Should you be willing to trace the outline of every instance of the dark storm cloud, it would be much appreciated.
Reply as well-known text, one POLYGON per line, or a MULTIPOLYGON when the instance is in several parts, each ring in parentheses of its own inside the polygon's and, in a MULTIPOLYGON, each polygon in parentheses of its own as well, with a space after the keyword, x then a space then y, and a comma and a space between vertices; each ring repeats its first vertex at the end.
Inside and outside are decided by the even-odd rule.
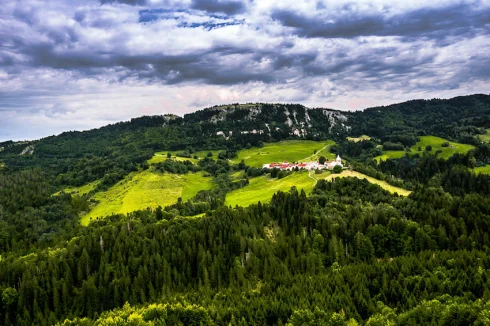
MULTIPOLYGON (((131 78, 166 84, 193 82, 215 85, 233 85, 251 82, 282 83, 291 78, 321 76, 340 81, 349 73, 356 73, 365 77, 393 79, 420 71, 434 59, 430 56, 399 57, 400 46, 376 48, 361 42, 356 47, 366 48, 361 54, 351 50, 352 45, 340 46, 327 56, 321 55, 315 47, 294 52, 295 41, 286 37, 273 48, 263 49, 258 44, 211 42, 207 48, 176 54, 150 50, 142 53, 135 53, 126 44, 128 35, 121 34, 107 41, 109 45, 102 48, 91 46, 79 46, 83 42, 80 30, 76 25, 68 24, 54 28, 43 27, 40 31, 46 38, 41 41, 9 35, 7 40, 31 67, 43 67, 77 71, 80 75, 92 76, 112 71, 117 73, 115 79, 120 81, 131 78), (391 57, 392 61, 386 61, 385 57, 391 57)), ((271 17, 293 28, 300 37, 351 38, 358 36, 384 36, 397 35, 415 39, 440 33, 444 37, 451 37, 455 34, 471 34, 476 29, 488 28, 490 8, 479 9, 465 4, 458 4, 439 8, 416 10, 390 17, 379 14, 364 14, 346 6, 342 17, 330 23, 315 17, 311 18, 293 12, 275 11, 271 17)), ((180 30, 196 28, 215 29, 243 23, 228 17, 216 22, 214 18, 185 21, 181 15, 193 16, 184 9, 149 9, 137 10, 139 22, 149 22, 161 19, 175 20, 180 30)), ((192 1, 191 8, 213 12, 225 12, 230 15, 246 9, 245 2, 206 1, 192 1)), ((90 21, 90 27, 112 30, 114 23, 112 18, 80 11, 75 13, 74 19, 81 24, 90 21)), ((4 51, 0 56, 0 62, 7 66, 15 65, 16 57, 4 51)), ((17 11, 17 15, 25 21, 36 21, 31 11, 17 11)), ((486 69, 475 75, 487 79, 486 69)), ((143 1, 123 1, 129 4, 141 4, 143 1)), ((415 53, 423 50, 413 45, 415 53)))
POLYGON ((229 15, 233 15, 243 13, 246 11, 246 5, 247 1, 225 0, 192 0, 191 8, 204 11, 210 13, 223 13, 229 15))
MULTIPOLYGON (((252 0, 192 0, 190 5, 190 9, 198 10, 213 14, 213 13, 217 13, 229 15, 233 15, 240 14, 246 12, 247 4, 252 0)), ((160 3, 153 4, 151 1, 145 0, 100 0, 100 4, 108 4, 117 3, 130 5, 135 6, 152 6, 160 4, 160 3)))
POLYGON ((440 97, 443 91, 454 90, 453 95, 486 90, 490 79, 490 9, 481 2, 435 1, 428 8, 420 2, 407 5, 386 0, 365 0, 342 6, 335 2, 304 2, 293 0, 277 2, 206 0, 64 0, 42 3, 36 0, 7 0, 0 9, 0 115, 11 117, 0 128, 36 124, 41 131, 48 122, 60 130, 101 125, 103 121, 116 121, 143 114, 139 110, 165 105, 189 111, 197 105, 212 105, 229 101, 304 101, 305 105, 321 106, 328 102, 331 107, 346 108, 340 99, 353 96, 363 97, 372 105, 424 96, 440 97))
POLYGON ((453 5, 436 8, 424 8, 390 16, 385 13, 366 13, 353 11, 331 16, 327 14, 322 16, 317 15, 309 16, 300 14, 296 11, 279 10, 272 13, 271 17, 285 26, 293 28, 295 33, 302 37, 341 38, 352 38, 362 36, 392 36, 415 37, 444 38, 450 36, 475 33, 477 29, 484 29, 488 32, 490 20, 490 7, 480 9, 475 4, 460 3, 453 5))
POLYGON ((119 3, 124 4, 135 6, 136 5, 146 5, 148 1, 146 0, 100 0, 100 3, 103 4, 119 3))

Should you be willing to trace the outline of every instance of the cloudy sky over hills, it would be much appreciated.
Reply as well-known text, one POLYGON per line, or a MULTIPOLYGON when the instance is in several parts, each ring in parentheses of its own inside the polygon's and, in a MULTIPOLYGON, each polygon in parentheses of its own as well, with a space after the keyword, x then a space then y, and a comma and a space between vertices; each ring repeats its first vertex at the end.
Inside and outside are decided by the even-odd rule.
POLYGON ((240 102, 298 102, 311 107, 327 107, 349 110, 419 98, 449 97, 477 93, 490 93, 490 1, 337 1, 257 0, 251 1, 199 0, 69 0, 45 1, 3 0, 0 9, 0 140, 37 138, 69 130, 87 129, 138 116, 168 113, 182 114, 216 104, 240 102))

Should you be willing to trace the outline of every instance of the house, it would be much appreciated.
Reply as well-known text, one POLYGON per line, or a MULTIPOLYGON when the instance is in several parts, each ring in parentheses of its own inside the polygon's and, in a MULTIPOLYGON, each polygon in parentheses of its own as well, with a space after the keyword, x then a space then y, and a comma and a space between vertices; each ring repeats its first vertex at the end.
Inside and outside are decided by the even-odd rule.
POLYGON ((320 170, 327 169, 332 170, 335 166, 339 165, 343 168, 342 160, 339 155, 334 161, 329 162, 325 162, 325 164, 321 164, 315 161, 299 163, 290 163, 286 161, 281 163, 273 162, 269 164, 264 164, 262 168, 274 169, 274 168, 282 170, 292 170, 298 168, 298 169, 313 170, 319 169, 320 170))
POLYGON ((342 160, 341 159, 339 155, 338 155, 336 159, 337 160, 335 160, 331 162, 326 162, 327 167, 328 169, 332 169, 336 166, 338 165, 342 167, 343 168, 342 160))

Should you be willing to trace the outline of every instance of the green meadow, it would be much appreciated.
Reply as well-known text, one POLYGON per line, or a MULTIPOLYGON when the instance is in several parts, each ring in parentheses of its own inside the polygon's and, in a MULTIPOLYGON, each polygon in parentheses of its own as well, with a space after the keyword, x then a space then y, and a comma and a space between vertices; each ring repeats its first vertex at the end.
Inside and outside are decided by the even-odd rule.
POLYGON ((397 193, 402 196, 408 196, 411 192, 411 191, 398 187, 389 184, 385 181, 379 180, 361 173, 356 171, 351 171, 345 170, 338 174, 332 174, 327 177, 326 176, 326 180, 331 181, 335 178, 340 177, 338 178, 349 177, 355 177, 361 179, 365 179, 371 183, 376 184, 393 194, 397 193))
POLYGON ((482 173, 485 174, 490 174, 490 165, 485 165, 487 166, 478 167, 474 168, 474 171, 478 174, 482 173))
POLYGON ((385 161, 388 159, 396 159, 404 157, 406 153, 405 151, 383 151, 383 154, 379 156, 375 157, 375 158, 378 162, 381 160, 385 161))
POLYGON ((217 157, 220 151, 218 150, 210 150, 208 151, 201 151, 195 152, 191 154, 191 158, 188 158, 176 156, 178 153, 182 153, 184 151, 166 151, 156 152, 152 158, 147 161, 148 164, 156 164, 164 161, 168 158, 167 155, 169 152, 171 155, 171 159, 177 160, 180 161, 184 161, 188 160, 192 162, 192 163, 196 163, 201 159, 207 156, 207 155, 210 151, 213 155, 212 157, 215 158, 217 157), (198 157, 198 159, 194 159, 194 155, 198 157))
POLYGON ((318 174, 310 173, 307 171, 302 171, 296 172, 282 179, 271 178, 268 176, 263 176, 250 179, 247 186, 228 193, 225 201, 225 205, 235 207, 236 205, 245 207, 258 202, 266 203, 269 202, 274 194, 279 191, 289 191, 292 186, 295 186, 298 190, 302 189, 308 194, 312 191, 318 180, 324 179, 331 182, 333 178, 354 177, 361 179, 365 179, 372 183, 380 186, 391 193, 397 193, 402 196, 408 196, 411 191, 388 184, 387 182, 376 179, 355 171, 349 171, 345 170, 339 174, 331 174, 328 170, 318 174))
MULTIPOLYGON (((63 192, 69 194, 75 195, 82 196, 87 194, 96 188, 96 187, 100 182, 100 180, 96 180, 85 185, 78 187, 70 187, 63 189, 63 192)), ((53 195, 58 195, 62 192, 60 191, 56 193, 53 195)))
POLYGON ((238 164, 243 159, 247 165, 255 167, 261 167, 265 164, 273 162, 281 162, 286 161, 290 162, 315 160, 322 155, 329 159, 335 159, 335 155, 329 152, 329 147, 336 143, 330 140, 322 141, 298 140, 290 140, 273 143, 264 143, 264 147, 260 148, 252 147, 254 148, 240 150, 237 154, 237 157, 231 161, 238 164), (313 154, 316 149, 317 153, 313 154))
POLYGON ((357 142, 365 140, 371 140, 371 137, 366 135, 363 135, 359 137, 347 137, 347 140, 353 142, 357 142))
POLYGON ((212 179, 205 177, 200 173, 182 175, 157 173, 146 169, 145 171, 132 173, 122 180, 104 192, 96 193, 92 198, 98 202, 90 211, 82 217, 81 223, 87 226, 91 219, 107 216, 113 214, 126 213, 141 209, 154 208, 160 206, 164 207, 176 203, 179 197, 185 201, 193 197, 201 190, 211 189, 212 185, 212 179))
MULTIPOLYGON (((420 141, 415 145, 411 147, 411 151, 407 154, 412 155, 418 153, 422 155, 425 152, 434 155, 439 150, 443 151, 437 155, 438 157, 446 159, 450 157, 456 153, 466 153, 470 150, 474 149, 474 146, 471 145, 458 143, 449 141, 443 138, 438 137, 434 136, 420 136, 420 141), (430 152, 426 152, 425 149, 428 145, 432 146, 432 150, 430 152), (443 147, 442 144, 446 142, 449 142, 449 147, 443 147), (419 146, 421 147, 421 151, 418 150, 419 146)), ((382 155, 376 157, 375 159, 379 162, 380 160, 393 159, 404 157, 406 153, 405 151, 384 151, 382 155)))
POLYGON ((486 134, 480 135, 478 136, 483 142, 490 143, 490 129, 486 129, 486 134))
POLYGON ((439 154, 438 157, 446 159, 457 153, 466 153, 470 150, 474 149, 474 146, 471 145, 458 143, 449 141, 443 138, 432 136, 421 136, 419 142, 411 148, 413 154, 414 153, 418 152, 418 146, 422 146, 422 151, 425 151, 425 147, 429 145, 433 147, 431 153, 434 154, 438 150, 442 150, 442 153, 439 154), (442 147, 443 142, 449 142, 449 147, 442 147))
POLYGON ((310 193, 313 189, 317 181, 309 176, 308 171, 298 171, 281 179, 273 178, 269 176, 264 176, 252 178, 249 181, 249 185, 231 192, 226 195, 225 205, 234 207, 236 205, 245 207, 260 201, 263 203, 269 202, 274 194, 279 191, 289 191, 291 187, 295 186, 298 190, 303 189, 306 193, 310 193))

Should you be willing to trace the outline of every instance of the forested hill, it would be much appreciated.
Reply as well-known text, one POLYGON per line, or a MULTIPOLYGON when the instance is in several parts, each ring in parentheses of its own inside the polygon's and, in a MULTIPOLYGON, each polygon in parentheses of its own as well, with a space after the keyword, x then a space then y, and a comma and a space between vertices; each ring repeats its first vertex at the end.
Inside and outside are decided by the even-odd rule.
MULTIPOLYGON (((415 100, 383 107, 374 107, 361 111, 349 112, 318 108, 311 109, 295 104, 236 104, 213 107, 187 114, 183 117, 171 115, 135 118, 128 122, 121 122, 98 129, 82 132, 67 132, 58 136, 48 137, 35 142, 39 155, 52 155, 75 156, 88 153, 99 154, 107 151, 107 147, 137 142, 144 147, 156 149, 164 147, 201 146, 208 142, 208 138, 230 138, 237 142, 259 139, 263 141, 279 140, 290 137, 319 138, 338 138, 348 135, 369 134, 380 138, 394 132, 406 132, 422 134, 433 134, 443 137, 451 138, 460 137, 463 133, 472 134, 476 132, 468 126, 489 127, 490 95, 472 95, 445 100, 436 99, 430 100, 415 100), (89 146, 90 141, 97 141, 97 146, 89 146)), ((18 146, 11 142, 3 142, 0 146, 5 151, 9 149, 20 153, 26 147, 18 146)), ((223 143, 217 140, 217 147, 223 143)))
POLYGON ((490 112, 490 95, 472 95, 443 100, 439 99, 427 100, 414 100, 384 107, 375 107, 360 111, 350 112, 319 108, 309 108, 296 104, 236 104, 216 106, 197 111, 180 117, 174 115, 156 116, 146 116, 84 132, 69 132, 35 141, 21 144, 10 142, 0 143, 0 152, 21 154, 29 144, 35 145, 34 155, 41 157, 78 157, 88 154, 101 156, 113 153, 114 147, 127 148, 137 144, 137 148, 160 149, 184 149, 188 147, 200 148, 204 147, 221 148, 229 142, 245 145, 247 143, 255 144, 259 141, 277 141, 289 138, 324 139, 343 139, 347 136, 367 134, 381 139, 396 134, 426 135, 431 134, 452 140, 469 141, 472 136, 482 131, 475 127, 490 128, 488 116, 490 112))
POLYGON ((456 141, 473 144, 478 142, 475 135, 485 132, 484 127, 489 127, 490 95, 472 95, 445 100, 415 100, 384 107, 377 107, 355 112, 348 112, 317 108, 311 109, 295 104, 237 104, 212 107, 179 117, 174 115, 156 116, 146 116, 83 132, 69 132, 35 141, 23 142, 0 142, 0 173, 37 167, 48 170, 54 175, 73 174, 66 183, 76 185, 98 179, 110 172, 120 176, 135 169, 159 150, 202 150, 217 149, 233 152, 247 145, 260 146, 262 142, 272 142, 287 139, 331 139, 339 141, 348 136, 370 135, 380 139, 381 143, 386 141, 411 146, 416 143, 417 136, 430 134, 456 141), (84 175, 80 176, 80 170, 87 170, 84 175))
POLYGON ((192 113, 184 116, 182 123, 187 124, 200 124, 203 131, 213 133, 222 131, 225 136, 238 138, 245 133, 255 130, 264 133, 268 140, 294 136, 309 138, 325 138, 342 139, 346 136, 366 134, 381 138, 397 133, 403 133, 419 135, 433 134, 445 138, 460 140, 480 132, 473 127, 490 127, 490 95, 473 95, 449 99, 415 100, 383 107, 375 107, 360 111, 349 112, 326 109, 309 109, 301 105, 257 104, 217 106, 192 113), (234 131, 230 136, 229 131, 234 131))
POLYGON ((472 142, 472 136, 482 132, 481 128, 490 128, 490 96, 478 94, 469 96, 456 97, 448 100, 437 99, 429 100, 414 100, 384 107, 375 107, 360 111, 350 113, 347 124, 351 129, 351 133, 365 134, 380 138, 393 136, 395 134, 432 135, 463 142, 472 142))
POLYGON ((378 325, 490 325, 490 161, 490 133, 485 133, 490 121, 490 95, 476 95, 446 100, 412 101, 353 113, 283 104, 250 104, 217 106, 179 117, 171 115, 143 117, 84 132, 68 132, 36 141, 0 143, 0 325, 8 325, 378 325), (262 168, 264 160, 318 160, 336 157, 337 152, 352 171, 343 171, 339 164, 331 171, 282 170, 262 168), (368 175, 369 179, 352 178, 348 175, 368 175), (274 194, 260 191, 270 186, 274 194))

